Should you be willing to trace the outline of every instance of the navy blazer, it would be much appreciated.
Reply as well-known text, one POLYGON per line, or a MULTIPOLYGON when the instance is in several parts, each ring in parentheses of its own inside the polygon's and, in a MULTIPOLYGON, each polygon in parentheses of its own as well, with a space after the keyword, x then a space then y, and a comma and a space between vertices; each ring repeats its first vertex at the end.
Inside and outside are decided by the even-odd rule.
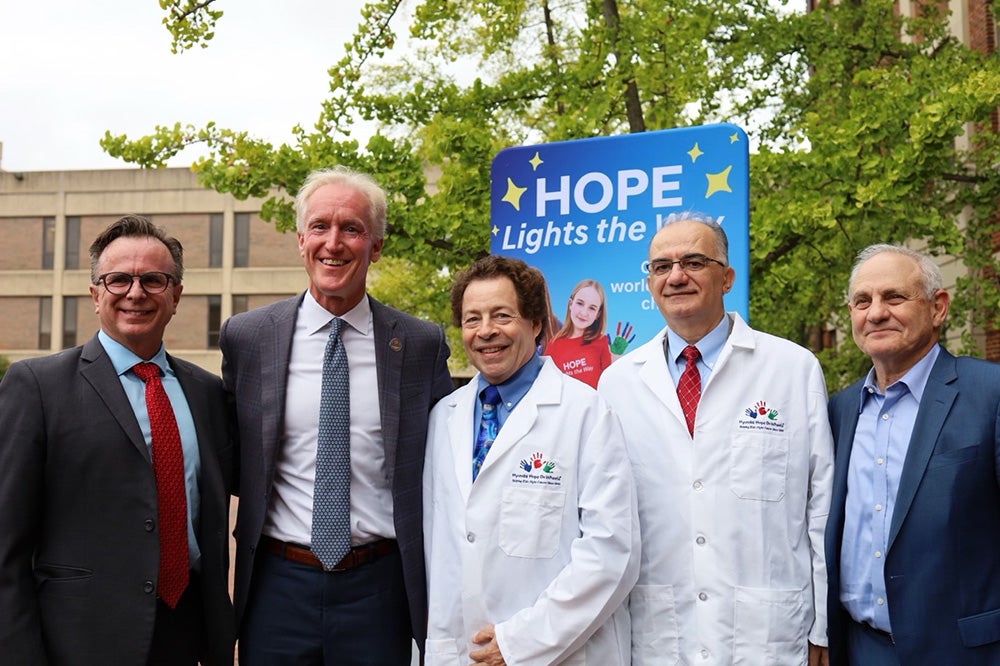
MULTIPOLYGON (((413 634, 422 652, 426 631, 426 582, 422 530, 422 474, 429 410, 438 399, 454 390, 447 367, 448 350, 441 327, 388 307, 371 298, 382 434, 386 453, 386 468, 391 477, 395 531, 401 554, 413 634)), ((251 585, 255 557, 270 498, 276 458, 283 433, 286 381, 297 312, 305 293, 229 318, 220 329, 220 347, 223 353, 222 375, 226 389, 234 397, 240 438, 239 497, 236 537, 237 545, 234 594, 237 629, 242 621, 251 585)))
MULTIPOLYGON (((0 659, 3 663, 68 665, 145 664, 152 638, 156 611, 155 583, 159 566, 159 542, 155 528, 157 495, 149 450, 119 378, 96 335, 83 346, 12 364, 0 385, 0 551, 0 659)), ((201 663, 209 665, 232 664, 235 638, 228 584, 228 504, 235 460, 225 396, 219 377, 168 354, 168 360, 184 392, 194 421, 200 450, 200 513, 198 523, 206 651, 201 663)))
MULTIPOLYGON (((901 475, 884 562, 890 619, 900 662, 907 665, 1000 665, 1000 365, 967 357, 955 357, 942 348, 925 387, 901 475)), ((839 602, 840 560, 849 464, 863 379, 830 399, 829 412, 835 443, 835 472, 832 502, 826 533, 830 651, 831 665, 847 664, 846 633, 850 618, 839 602)))

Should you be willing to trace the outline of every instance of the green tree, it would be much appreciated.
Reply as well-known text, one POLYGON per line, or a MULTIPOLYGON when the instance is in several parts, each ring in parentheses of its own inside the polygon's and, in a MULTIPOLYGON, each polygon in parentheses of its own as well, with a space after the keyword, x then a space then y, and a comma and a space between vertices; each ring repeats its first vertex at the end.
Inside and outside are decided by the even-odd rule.
MULTIPOLYGON (((746 126, 759 146, 751 160, 751 315, 756 326, 806 344, 833 322, 844 340, 850 337, 842 303, 847 274, 855 253, 870 242, 914 240, 963 259, 970 270, 959 282, 952 319, 996 326, 998 300, 990 238, 997 225, 997 136, 987 131, 956 143, 968 126, 990 127, 990 114, 1000 103, 999 57, 973 52, 948 36, 946 18, 934 2, 915 17, 898 17, 891 0, 840 1, 801 15, 766 0, 589 0, 579 3, 513 0, 421 0, 407 16, 402 0, 368 2, 346 56, 330 69, 331 91, 313 128, 295 127, 293 145, 272 146, 242 132, 209 125, 160 127, 138 140, 107 133, 102 144, 109 153, 139 165, 158 166, 191 143, 205 143, 209 155, 193 164, 203 184, 220 191, 267 198, 261 215, 285 230, 293 223, 288 198, 311 168, 338 162, 377 173, 393 192, 387 253, 438 277, 488 251, 482 228, 489 215, 488 164, 499 150, 510 145, 640 131, 725 120, 746 126), (358 120, 374 121, 378 131, 363 147, 350 138, 358 120), (392 59, 401 24, 409 29, 409 57, 392 59), (426 172, 437 174, 435 192, 426 193, 426 172)), ((162 0, 177 51, 208 41, 221 12, 210 13, 212 1, 162 0)), ((860 373, 864 362, 850 343, 820 353, 833 388, 860 373)), ((446 324, 446 289, 432 280, 420 283, 423 306, 413 306, 446 324)))
POLYGON ((10 362, 8 358, 0 354, 0 379, 2 379, 10 365, 10 362))

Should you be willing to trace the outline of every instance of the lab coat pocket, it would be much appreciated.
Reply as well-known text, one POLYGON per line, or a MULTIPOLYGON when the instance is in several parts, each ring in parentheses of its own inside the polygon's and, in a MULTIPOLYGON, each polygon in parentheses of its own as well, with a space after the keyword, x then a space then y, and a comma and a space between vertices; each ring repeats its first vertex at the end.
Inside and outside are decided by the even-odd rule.
POLYGON ((630 594, 629 601, 632 629, 632 666, 666 666, 680 663, 679 656, 679 632, 672 586, 664 585, 636 585, 630 594))
POLYGON ((730 450, 730 479, 731 491, 740 499, 764 501, 780 501, 785 494, 786 474, 789 449, 789 441, 786 436, 767 433, 741 433, 734 436, 730 450))
POLYGON ((556 555, 560 544, 562 515, 565 502, 565 492, 561 491, 519 487, 506 487, 503 491, 501 504, 498 543, 505 554, 514 557, 537 558, 550 558, 556 555))
POLYGON ((809 608, 802 590, 736 587, 735 592, 733 640, 733 666, 800 666, 807 663, 808 651, 809 608))
POLYGON ((459 660, 458 648, 456 640, 452 639, 427 639, 425 643, 425 662, 426 666, 464 666, 459 660))

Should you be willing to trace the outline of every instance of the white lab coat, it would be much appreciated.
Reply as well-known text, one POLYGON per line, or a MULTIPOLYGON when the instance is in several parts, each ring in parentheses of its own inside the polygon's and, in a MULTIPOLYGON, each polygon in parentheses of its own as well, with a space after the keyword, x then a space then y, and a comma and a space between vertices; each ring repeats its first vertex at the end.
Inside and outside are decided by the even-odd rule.
POLYGON ((430 415, 423 489, 425 554, 427 559, 429 613, 426 666, 470 664, 471 637, 486 625, 496 624, 496 639, 508 665, 579 664, 610 666, 629 664, 630 620, 625 602, 638 574, 639 530, 635 491, 619 421, 595 391, 580 381, 564 376, 547 357, 536 381, 505 421, 473 485, 471 474, 477 377, 438 403, 430 415))
POLYGON ((807 663, 807 642, 827 646, 824 532, 831 494, 833 449, 822 369, 812 353, 792 342, 752 330, 736 313, 731 313, 733 328, 703 389, 696 417, 694 438, 689 435, 663 351, 664 328, 654 339, 614 363, 603 374, 598 387, 622 422, 637 487, 643 544, 640 577, 631 597, 633 664, 795 665, 807 663))

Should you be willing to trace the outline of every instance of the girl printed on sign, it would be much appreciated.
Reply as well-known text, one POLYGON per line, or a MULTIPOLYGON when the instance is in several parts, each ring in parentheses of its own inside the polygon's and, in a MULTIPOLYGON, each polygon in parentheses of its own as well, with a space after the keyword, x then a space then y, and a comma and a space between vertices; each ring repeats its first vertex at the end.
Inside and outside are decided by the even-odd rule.
POLYGON ((564 373, 596 388, 600 376, 604 369, 610 365, 613 359, 605 332, 607 320, 605 293, 600 284, 591 278, 579 282, 571 292, 563 325, 546 346, 544 353, 552 358, 558 368, 564 373))

